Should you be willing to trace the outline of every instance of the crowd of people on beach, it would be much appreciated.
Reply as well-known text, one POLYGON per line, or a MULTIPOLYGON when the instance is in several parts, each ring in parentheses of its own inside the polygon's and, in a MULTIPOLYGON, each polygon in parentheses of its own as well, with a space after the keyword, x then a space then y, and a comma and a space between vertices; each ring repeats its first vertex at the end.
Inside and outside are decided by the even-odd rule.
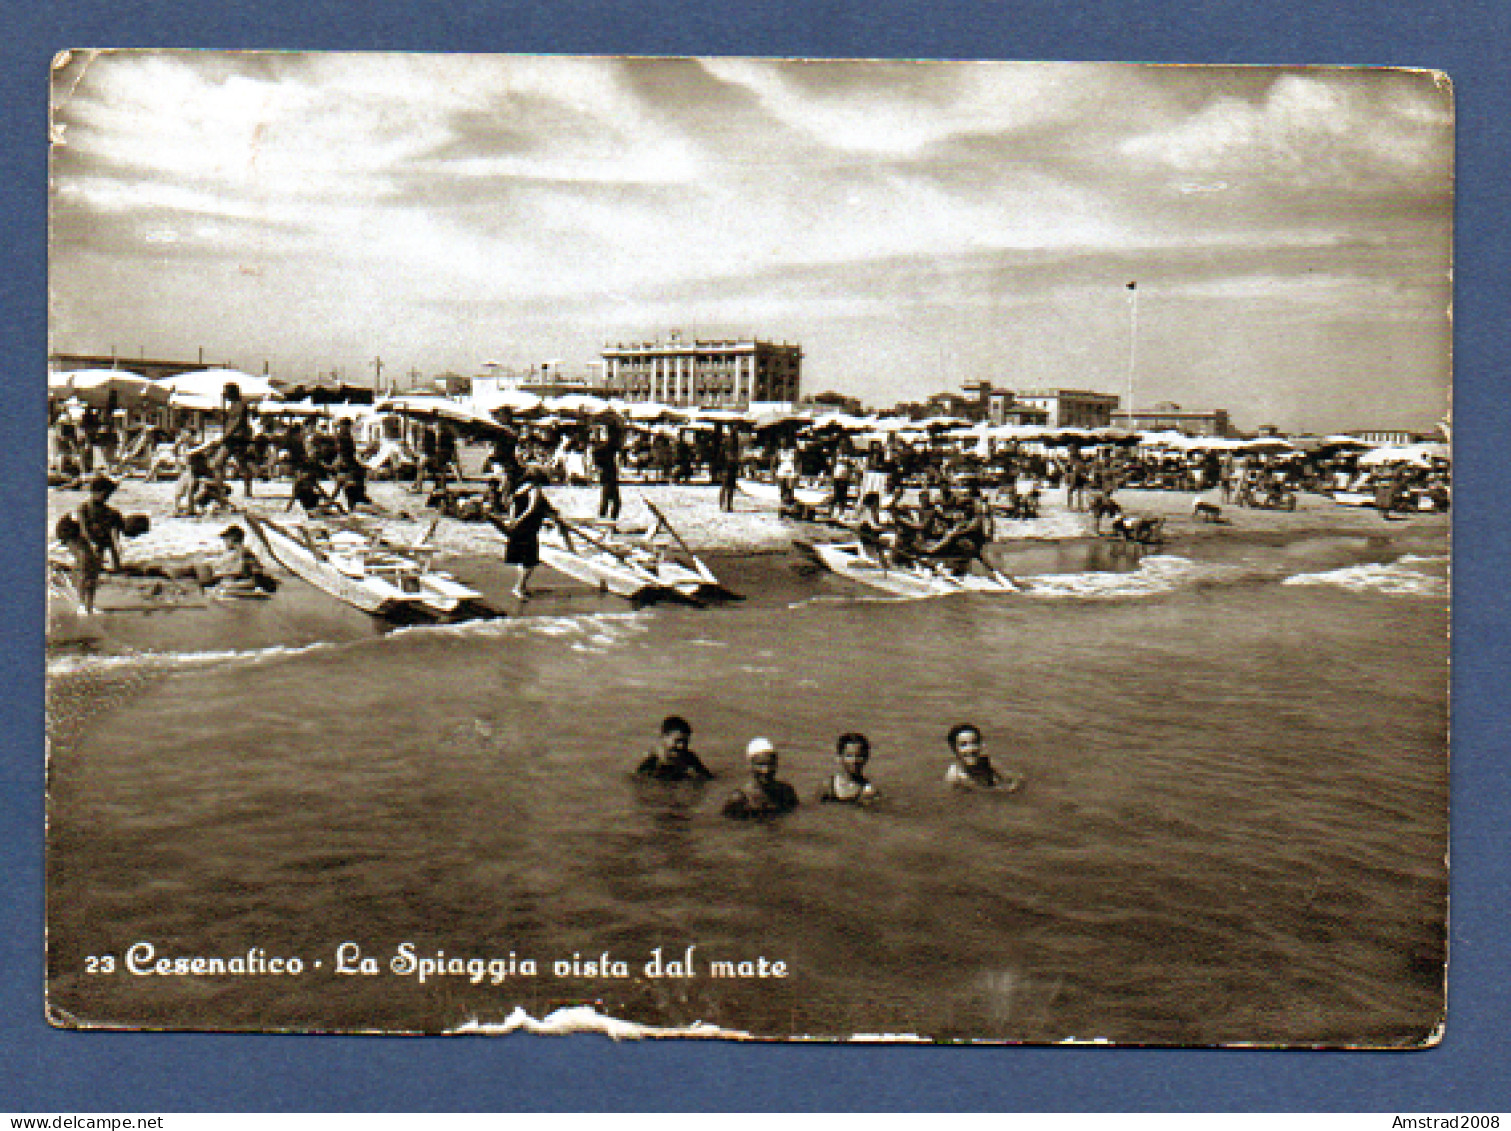
MULTIPOLYGON (((756 737, 745 746, 748 780, 734 790, 722 806, 722 815, 732 818, 767 818, 790 812, 801 804, 797 790, 777 777, 780 757, 774 742, 765 737, 756 737)), ((1015 792, 1023 786, 1021 776, 995 768, 985 750, 984 736, 978 725, 963 723, 950 728, 946 738, 953 760, 945 771, 943 782, 957 789, 1015 792)), ((707 782, 717 777, 691 749, 692 727, 684 717, 674 715, 664 718, 656 744, 635 769, 638 778, 662 782, 707 782)), ((871 758, 871 744, 864 734, 848 731, 836 740, 836 768, 814 793, 816 802, 869 806, 881 799, 881 793, 865 774, 871 758)))
POLYGON ((495 524, 508 540, 507 561, 521 567, 520 596, 539 560, 539 530, 556 516, 543 489, 553 483, 597 484, 599 521, 615 524, 622 513, 621 483, 631 476, 641 481, 717 485, 720 509, 735 511, 742 490, 767 485, 783 517, 829 524, 852 535, 885 567, 924 564, 953 571, 980 570, 997 521, 1037 518, 1045 492, 1063 490, 1066 509, 1090 515, 1092 532, 1146 547, 1163 542, 1163 517, 1128 513, 1116 497, 1121 489, 1167 489, 1197 493, 1193 513, 1198 520, 1223 522, 1222 507, 1294 509, 1299 491, 1326 491, 1362 498, 1387 518, 1423 509, 1448 509, 1447 465, 1359 467, 1357 447, 1335 446, 1310 451, 1147 450, 1129 439, 1062 445, 968 443, 940 432, 908 438, 895 433, 861 443, 849 432, 791 418, 761 429, 724 421, 689 427, 636 425, 611 412, 577 419, 517 420, 503 408, 486 428, 388 415, 361 436, 349 416, 307 417, 254 412, 235 384, 226 384, 216 429, 126 429, 118 408, 55 414, 49 484, 91 492, 74 520, 87 538, 60 540, 81 555, 80 578, 119 564, 119 547, 103 529, 94 491, 112 476, 140 473, 148 480, 175 478, 174 513, 190 517, 233 510, 233 482, 251 499, 257 483, 283 479, 290 483, 287 506, 312 517, 384 512, 369 495, 370 478, 401 480, 440 516, 495 524), (462 451, 485 444, 480 476, 463 474, 462 451))

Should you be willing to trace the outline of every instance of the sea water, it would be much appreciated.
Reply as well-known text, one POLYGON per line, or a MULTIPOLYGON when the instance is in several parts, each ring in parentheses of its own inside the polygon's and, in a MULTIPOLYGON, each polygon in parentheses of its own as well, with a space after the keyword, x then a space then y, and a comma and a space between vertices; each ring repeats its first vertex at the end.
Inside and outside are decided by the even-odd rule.
MULTIPOLYGON (((1411 536, 1211 545, 1137 557, 1096 546, 1026 546, 1003 556, 1024 592, 911 601, 884 600, 789 556, 720 562, 720 574, 750 599, 719 608, 632 608, 541 575, 546 592, 504 620, 384 632, 290 580, 273 608, 187 613, 200 627, 120 618, 115 649, 50 658, 49 1002, 62 1021, 224 1028, 441 1030, 584 1003, 611 1017, 663 1026, 701 1023, 765 1035, 910 1034, 946 1040, 1407 1044, 1427 1040, 1442 1017, 1447 876, 1447 564, 1441 539, 1411 536), (743 779, 743 744, 767 735, 804 803, 792 816, 754 824, 720 817, 721 800, 743 779), (670 713, 693 722, 693 747, 719 777, 704 787, 636 782, 630 772, 670 713), (1026 781, 1014 795, 957 794, 943 785, 950 725, 979 724, 993 761, 1026 781), (881 803, 867 810, 813 803, 841 731, 867 733, 881 803), (299 974, 177 974, 171 959, 257 957, 300 960, 299 974)), ((457 563, 479 585, 496 581, 483 563, 457 563)))

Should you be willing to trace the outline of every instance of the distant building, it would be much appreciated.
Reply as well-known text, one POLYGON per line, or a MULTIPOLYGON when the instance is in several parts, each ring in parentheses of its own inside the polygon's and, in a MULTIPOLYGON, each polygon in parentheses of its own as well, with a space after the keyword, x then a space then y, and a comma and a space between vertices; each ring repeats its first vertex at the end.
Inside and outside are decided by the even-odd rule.
POLYGON ((1111 415, 1111 425, 1135 431, 1174 431, 1188 436, 1224 438, 1233 434, 1227 410, 1217 409, 1204 411, 1188 410, 1172 402, 1160 402, 1150 408, 1133 411, 1114 411, 1111 415))
POLYGON ((1014 393, 1014 403, 1042 410, 1046 413, 1045 423, 1054 428, 1070 427, 1089 428, 1109 427, 1112 422, 1112 414, 1119 404, 1118 396, 1085 390, 1063 389, 1039 389, 1014 393))
POLYGON ((485 363, 486 375, 471 377, 470 390, 473 396, 484 397, 506 389, 521 389, 542 397, 560 396, 570 394, 588 394, 606 397, 610 395, 599 378, 598 365, 592 365, 587 372, 569 372, 560 361, 552 360, 533 364, 522 370, 517 370, 494 363, 485 363))
POLYGON ((970 420, 982 419, 984 406, 972 396, 948 392, 939 392, 928 397, 925 403, 931 416, 947 416, 970 420))
POLYGON ((743 409, 758 403, 796 404, 800 398, 802 352, 800 346, 752 339, 684 341, 674 332, 664 341, 610 345, 603 349, 604 385, 610 395, 632 402, 652 401, 680 407, 692 406, 743 409))
POLYGON ((1404 447, 1408 444, 1414 444, 1421 439, 1438 439, 1433 435, 1425 435, 1419 432, 1349 432, 1348 434, 1364 441, 1368 444, 1392 444, 1398 447, 1404 447))
POLYGON ((994 425, 1042 425, 1048 422, 1049 412, 1041 407, 1020 403, 1011 390, 995 388, 990 381, 981 379, 965 382, 961 388, 966 403, 963 411, 957 414, 972 420, 985 421, 994 425))
POLYGON ((859 398, 848 396, 834 392, 823 392, 810 397, 804 397, 800 403, 800 407, 811 407, 820 413, 835 412, 859 416, 865 411, 859 398))
POLYGON ((112 353, 101 355, 59 353, 49 356, 49 369, 54 372, 70 372, 89 369, 106 370, 118 370, 157 380, 210 368, 231 368, 219 362, 206 362, 202 353, 197 361, 138 358, 127 357, 112 353))

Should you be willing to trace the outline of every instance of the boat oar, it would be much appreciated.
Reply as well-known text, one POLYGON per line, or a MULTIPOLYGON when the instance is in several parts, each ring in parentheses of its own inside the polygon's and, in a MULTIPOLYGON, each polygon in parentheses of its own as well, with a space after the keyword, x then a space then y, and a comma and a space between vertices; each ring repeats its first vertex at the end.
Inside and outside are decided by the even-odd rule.
POLYGON ((677 544, 692 561, 698 573, 705 583, 712 585, 719 585, 713 574, 693 551, 680 534, 656 505, 642 495, 642 501, 645 505, 672 537, 677 544))

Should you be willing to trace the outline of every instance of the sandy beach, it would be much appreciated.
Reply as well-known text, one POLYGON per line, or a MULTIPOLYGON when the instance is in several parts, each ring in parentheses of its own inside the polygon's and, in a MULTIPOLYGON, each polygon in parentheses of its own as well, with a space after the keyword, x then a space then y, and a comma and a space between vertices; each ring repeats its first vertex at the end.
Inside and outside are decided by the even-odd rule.
MULTIPOLYGON (((1265 541, 1331 534, 1373 535, 1388 532, 1447 530, 1449 518, 1446 514, 1422 514, 1385 521, 1375 509, 1340 505, 1324 495, 1301 495, 1295 512, 1224 507, 1221 523, 1197 522, 1191 512, 1192 495, 1183 492, 1123 490, 1116 496, 1127 513, 1164 517, 1167 546, 1214 539, 1254 538, 1265 541)), ((778 517, 774 505, 741 493, 734 513, 719 511, 715 486, 626 483, 620 527, 627 531, 645 530, 654 520, 645 502, 649 500, 667 516, 690 546, 703 553, 778 553, 790 548, 800 528, 778 517)), ((149 533, 126 543, 128 561, 176 558, 216 549, 219 532, 236 517, 234 511, 190 518, 173 515, 174 483, 125 479, 111 501, 124 514, 147 514, 152 525, 149 533)), ((1039 519, 996 521, 996 541, 1066 541, 1094 537, 1090 515, 1065 508, 1063 490, 1045 491, 1039 519)), ((389 531, 402 541, 418 538, 436 515, 401 483, 370 483, 370 492, 389 531)), ((440 518, 431 539, 445 554, 488 554, 502 549, 501 536, 488 524, 440 518)), ((569 522, 595 517, 599 490, 590 486, 554 486, 547 490, 553 504, 569 522)), ((289 505, 289 484, 282 481, 255 484, 253 498, 245 500, 240 483, 233 487, 233 506, 276 517, 289 505)), ((83 501, 85 492, 53 489, 48 494, 49 533, 60 516, 83 501)))

